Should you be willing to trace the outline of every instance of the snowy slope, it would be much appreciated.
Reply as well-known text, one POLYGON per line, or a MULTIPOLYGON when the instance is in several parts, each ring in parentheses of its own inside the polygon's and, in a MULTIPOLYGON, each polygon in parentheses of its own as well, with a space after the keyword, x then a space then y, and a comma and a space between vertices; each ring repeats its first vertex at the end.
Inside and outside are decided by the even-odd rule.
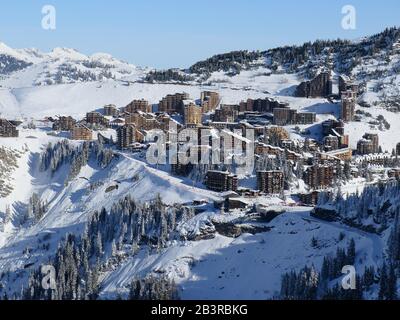
POLYGON ((307 209, 295 209, 277 218, 269 224, 273 229, 269 232, 255 235, 245 234, 236 239, 226 237, 218 235, 215 239, 184 243, 176 243, 158 254, 146 255, 145 251, 129 259, 118 269, 107 275, 103 283, 102 298, 113 298, 117 294, 126 294, 130 281, 136 277, 140 278, 150 272, 166 274, 177 282, 181 288, 181 295, 183 299, 271 299, 279 294, 280 288, 280 277, 282 273, 298 269, 313 264, 320 269, 324 255, 332 255, 338 246, 345 247, 348 239, 354 238, 360 248, 357 255, 362 263, 358 266, 360 271, 367 265, 375 265, 379 260, 382 244, 379 238, 343 226, 328 224, 309 217, 307 209), (312 237, 319 239, 320 248, 316 249, 310 246, 312 237), (346 239, 339 241, 339 234, 346 230, 346 239))
MULTIPOLYGON (((145 247, 135 254, 130 254, 111 269, 102 272, 100 297, 105 299, 127 294, 129 284, 135 278, 141 278, 153 274, 163 274, 176 281, 183 299, 270 299, 280 292, 280 274, 309 265, 320 268, 324 256, 333 254, 338 247, 346 247, 351 238, 355 239, 357 247, 357 270, 361 271, 366 266, 380 266, 387 241, 387 232, 380 235, 371 234, 337 223, 329 223, 310 217, 310 208, 294 207, 264 197, 256 200, 268 207, 278 207, 287 211, 269 223, 258 223, 272 230, 253 235, 245 233, 236 238, 216 233, 212 239, 195 241, 177 238, 158 252, 145 247), (318 239, 318 248, 310 246, 313 237, 318 239), (347 235, 342 241, 338 235, 343 232, 347 235)), ((130 194, 133 198, 143 202, 153 200, 159 193, 166 204, 184 203, 205 199, 211 203, 220 196, 198 185, 194 186, 190 180, 173 177, 167 172, 150 166, 132 154, 122 153, 105 169, 92 162, 82 168, 77 177, 65 186, 69 166, 65 165, 53 175, 39 170, 39 158, 49 142, 55 143, 63 138, 49 135, 49 124, 37 122, 38 129, 20 129, 20 138, 0 138, 0 146, 18 154, 18 168, 11 168, 11 173, 0 177, 12 190, 10 194, 0 200, 0 270, 12 274, 10 279, 0 279, 6 286, 9 293, 20 293, 22 286, 26 286, 30 273, 54 256, 60 241, 68 232, 80 236, 90 216, 103 207, 109 209, 113 203, 130 194), (38 223, 24 222, 30 198, 34 192, 49 203, 48 211, 38 223), (105 191, 117 183, 119 187, 111 193, 105 191), (51 246, 47 249, 42 247, 45 241, 51 246), (8 209, 12 216, 6 219, 8 209)), ((263 58, 253 67, 234 74, 222 71, 213 71, 203 84, 192 81, 184 84, 145 83, 141 81, 148 71, 118 60, 107 54, 84 55, 72 49, 58 48, 47 54, 34 49, 12 49, 0 43, 0 55, 11 72, 0 74, 0 117, 29 120, 65 114, 81 119, 89 111, 98 109, 109 103, 122 107, 134 99, 145 99, 154 105, 167 94, 186 91, 194 99, 198 99, 202 90, 212 90, 221 93, 222 103, 236 104, 249 98, 272 97, 289 103, 292 109, 317 113, 317 124, 298 127, 309 131, 311 138, 321 139, 321 121, 339 116, 339 103, 321 99, 293 98, 294 89, 304 78, 304 70, 290 72, 281 66, 273 73, 263 58)), ((399 96, 399 51, 390 51, 389 58, 382 51, 377 56, 364 58, 351 72, 357 80, 368 83, 356 109, 369 113, 361 121, 346 124, 345 130, 350 137, 350 147, 355 148, 358 140, 367 132, 379 133, 382 150, 391 151, 400 140, 400 114, 388 110, 388 105, 399 96), (389 122, 391 128, 383 128, 371 123, 381 115, 389 122)), ((209 220, 229 221, 244 216, 240 212, 224 215, 209 206, 206 211, 181 225, 178 232, 195 233, 209 220)), ((355 180, 342 188, 343 192, 355 193, 362 190, 365 180, 355 180)), ((292 139, 305 139, 291 126, 286 126, 292 139)), ((316 57, 315 64, 321 63, 323 57, 316 57)))
POLYGON ((107 169, 102 169, 94 163, 90 163, 82 169, 78 176, 66 186, 64 182, 68 171, 68 166, 64 165, 54 175, 39 170, 39 154, 49 142, 55 142, 61 138, 47 136, 45 128, 33 130, 23 130, 19 139, 0 139, 0 145, 6 147, 12 146, 16 150, 21 150, 22 156, 18 161, 18 168, 12 178, 8 182, 14 187, 14 191, 9 195, 1 199, 0 206, 0 227, 0 270, 13 272, 20 274, 14 288, 18 292, 20 287, 29 276, 29 270, 24 270, 24 265, 32 263, 38 267, 52 256, 60 240, 68 233, 80 235, 89 216, 102 207, 109 209, 113 203, 129 194, 139 201, 153 200, 159 193, 165 203, 183 203, 195 200, 208 199, 212 201, 218 197, 212 192, 198 189, 153 168, 148 168, 142 162, 121 154, 119 160, 115 160, 107 169), (29 199, 33 193, 39 194, 42 199, 46 199, 48 203, 48 210, 43 218, 37 223, 23 223, 23 217, 27 214, 29 199), (43 235, 52 234, 49 250, 44 250, 40 245, 43 235), (117 180, 120 187, 111 194, 105 192, 108 187, 116 184, 117 180), (7 205, 11 207, 11 216, 7 221, 3 221, 7 205), (31 254, 23 255, 19 254, 27 249, 32 250, 31 254), (93 184, 100 184, 93 191, 89 187, 93 184))
MULTIPOLYGON (((195 241, 174 241, 160 252, 150 252, 145 248, 133 256, 129 257, 114 269, 103 274, 101 284, 101 298, 112 298, 126 294, 131 280, 137 277, 144 277, 150 274, 165 274, 179 285, 181 297, 186 299, 268 299, 278 295, 280 287, 280 274, 312 264, 319 268, 325 255, 333 254, 337 247, 346 247, 349 240, 354 237, 357 244, 358 270, 363 270, 364 266, 377 265, 381 258, 384 239, 343 225, 324 222, 309 216, 309 208, 283 207, 287 212, 269 223, 270 231, 254 235, 244 234, 237 239, 217 234, 214 239, 195 241), (318 238, 318 250, 310 245, 312 237, 318 238), (345 239, 339 240, 340 232, 346 232, 345 239)), ((38 170, 38 152, 49 142, 61 138, 49 137, 40 129, 23 131, 20 141, 7 140, 1 141, 3 145, 16 147, 26 151, 19 161, 20 169, 13 182, 17 190, 3 200, 0 211, 4 210, 5 203, 13 204, 13 218, 0 233, 0 270, 8 270, 19 277, 6 283, 11 286, 11 292, 19 292, 21 286, 25 284, 30 272, 44 263, 51 257, 59 242, 68 233, 81 234, 88 217, 102 206, 109 209, 112 203, 128 194, 141 201, 151 200, 159 193, 166 203, 183 203, 195 200, 207 199, 211 201, 218 198, 213 192, 191 186, 182 181, 154 168, 149 167, 128 154, 123 154, 106 169, 101 169, 92 163, 82 168, 79 176, 66 186, 63 185, 67 168, 63 166, 54 176, 38 170), (37 224, 17 224, 26 209, 28 199, 32 192, 36 192, 49 201, 49 210, 37 224), (110 194, 112 201, 105 194, 105 188, 120 181, 119 189, 110 194), (41 246, 47 234, 51 234, 50 247, 47 251, 41 246), (89 184, 103 182, 99 188, 88 190, 89 184), (28 248, 30 253, 22 254, 28 248)), ((197 216, 180 227, 188 231, 198 228, 202 221, 209 219, 227 221, 241 217, 241 213, 220 216, 218 212, 207 212, 197 216)))
POLYGON ((104 79, 119 79, 128 77, 130 81, 135 81, 143 77, 148 70, 139 68, 128 63, 114 58, 111 55, 103 53, 97 53, 90 56, 85 55, 73 49, 67 48, 56 48, 48 53, 41 52, 36 49, 13 49, 0 42, 0 58, 4 58, 10 65, 6 70, 13 70, 12 62, 14 61, 14 72, 5 72, 3 75, 0 68, 0 87, 11 88, 20 88, 56 84, 96 81, 104 79), (22 62, 22 66, 18 65, 22 62))

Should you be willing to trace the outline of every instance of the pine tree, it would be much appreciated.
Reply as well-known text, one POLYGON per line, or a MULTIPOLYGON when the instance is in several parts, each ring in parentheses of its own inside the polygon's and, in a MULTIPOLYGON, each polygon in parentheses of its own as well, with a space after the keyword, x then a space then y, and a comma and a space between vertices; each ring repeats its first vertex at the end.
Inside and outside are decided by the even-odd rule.
POLYGON ((387 297, 386 295, 387 300, 397 300, 397 277, 395 271, 394 266, 391 264, 389 268, 389 272, 387 281, 387 297))
POLYGON ((379 291, 379 299, 382 300, 386 300, 388 296, 388 282, 387 267, 385 262, 382 267, 380 272, 379 291))
POLYGON ((347 261, 349 265, 354 265, 355 263, 356 252, 355 243, 354 239, 352 238, 350 242, 349 246, 347 250, 347 261))
POLYGON ((315 248, 318 246, 318 240, 313 236, 311 240, 311 245, 314 249, 315 248))

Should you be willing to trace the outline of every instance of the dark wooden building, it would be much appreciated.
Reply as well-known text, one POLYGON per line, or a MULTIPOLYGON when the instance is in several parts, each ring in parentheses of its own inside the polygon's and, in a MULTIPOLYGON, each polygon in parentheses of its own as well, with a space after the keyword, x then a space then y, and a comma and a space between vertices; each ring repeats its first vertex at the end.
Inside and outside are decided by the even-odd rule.
POLYGON ((0 137, 18 137, 19 135, 19 131, 18 131, 16 126, 9 121, 5 119, 0 118, 0 137))
POLYGON ((257 186, 260 191, 267 194, 279 194, 283 192, 284 188, 284 175, 282 171, 274 170, 270 170, 272 171, 258 171, 257 174, 257 186))
POLYGON ((76 120, 74 119, 70 116, 59 116, 59 117, 53 124, 52 128, 56 131, 70 131, 76 124, 76 120))
POLYGON ((238 179, 236 175, 232 174, 227 171, 217 171, 211 170, 207 172, 206 179, 206 186, 211 190, 222 192, 231 190, 233 191, 237 191, 238 183, 238 179))
POLYGON ((295 95, 298 97, 314 98, 321 97, 326 97, 332 94, 332 83, 331 76, 330 72, 322 72, 313 79, 309 81, 302 82, 296 89, 295 95))

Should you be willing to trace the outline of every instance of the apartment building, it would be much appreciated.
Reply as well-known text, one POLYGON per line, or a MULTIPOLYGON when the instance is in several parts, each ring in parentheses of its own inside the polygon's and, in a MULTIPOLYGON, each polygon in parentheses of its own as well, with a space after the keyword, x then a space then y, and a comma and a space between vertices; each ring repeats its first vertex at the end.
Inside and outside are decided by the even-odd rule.
POLYGON ((205 183, 208 189, 213 190, 218 192, 233 191, 237 191, 238 183, 238 179, 236 175, 232 174, 227 171, 220 171, 210 170, 209 172, 208 170, 206 177, 206 181, 205 183))
POLYGON ((342 76, 339 76, 339 95, 342 96, 342 94, 348 91, 352 92, 355 98, 357 98, 357 95, 359 90, 359 86, 353 82, 350 78, 344 75, 340 75, 342 76))
POLYGON ((306 184, 315 189, 326 188, 332 186, 334 179, 334 166, 331 164, 316 164, 306 169, 304 173, 304 180, 306 184))
POLYGON ((159 103, 159 112, 163 112, 171 114, 176 113, 183 114, 183 102, 184 100, 188 100, 190 99, 189 94, 185 93, 177 93, 175 94, 170 94, 163 98, 159 103))
POLYGON ((106 116, 113 117, 117 117, 119 113, 117 107, 115 105, 111 104, 104 106, 103 110, 103 114, 106 116))
POLYGON ((287 108, 275 108, 273 111, 273 123, 276 125, 283 126, 287 125, 298 124, 303 125, 312 124, 316 122, 316 114, 311 112, 296 112, 298 111, 293 109, 287 108))
POLYGON ((267 113, 271 113, 276 108, 285 108, 289 105, 287 103, 283 103, 277 100, 271 98, 267 98, 263 99, 259 98, 261 99, 249 99, 246 101, 242 101, 240 104, 240 112, 252 112, 267 113))
POLYGON ((201 125, 202 121, 202 107, 198 106, 192 101, 185 100, 183 103, 184 103, 184 123, 186 126, 195 125, 201 125))
POLYGON ((232 105, 222 104, 219 109, 216 109, 214 114, 213 117, 213 121, 216 122, 232 123, 237 122, 237 121, 239 114, 239 106, 237 105, 232 105))
POLYGON ((357 153, 360 155, 372 154, 379 153, 379 135, 377 134, 366 133, 361 140, 358 141, 357 146, 357 153))
POLYGON ((201 104, 202 112, 205 113, 211 112, 215 110, 218 106, 221 100, 220 96, 217 92, 207 91, 203 91, 202 93, 201 91, 201 96, 200 101, 201 99, 201 104))
POLYGON ((324 136, 333 135, 344 135, 344 122, 340 120, 331 119, 324 121, 322 124, 322 132, 324 136))
POLYGON ((284 175, 282 171, 278 171, 274 170, 276 171, 258 171, 257 174, 257 188, 262 192, 268 194, 279 194, 283 192, 284 188, 284 175))
POLYGON ((341 119, 345 122, 349 122, 354 121, 355 109, 356 103, 356 99, 352 91, 346 91, 342 93, 341 100, 341 119))
POLYGON ((331 151, 339 149, 339 138, 336 136, 330 135, 325 137, 324 136, 323 142, 324 150, 327 151, 331 151))
POLYGON ((296 113, 295 118, 295 124, 304 125, 312 124, 316 122, 316 114, 312 112, 299 112, 301 113, 296 113))
POLYGON ((120 150, 122 150, 130 148, 134 143, 143 143, 144 141, 144 137, 143 133, 138 130, 134 125, 130 124, 119 127, 117 130, 117 145, 120 150))
POLYGON ((295 95, 298 97, 314 98, 321 97, 326 97, 332 94, 332 81, 330 72, 322 72, 313 79, 309 81, 302 82, 296 89, 295 95))
POLYGON ((283 126, 296 123, 295 122, 296 110, 288 108, 275 108, 273 111, 273 122, 274 124, 279 126, 283 126))
POLYGON ((147 100, 142 99, 140 100, 134 100, 130 103, 124 108, 124 111, 128 113, 133 113, 137 111, 140 111, 146 113, 151 113, 152 111, 152 107, 147 100))

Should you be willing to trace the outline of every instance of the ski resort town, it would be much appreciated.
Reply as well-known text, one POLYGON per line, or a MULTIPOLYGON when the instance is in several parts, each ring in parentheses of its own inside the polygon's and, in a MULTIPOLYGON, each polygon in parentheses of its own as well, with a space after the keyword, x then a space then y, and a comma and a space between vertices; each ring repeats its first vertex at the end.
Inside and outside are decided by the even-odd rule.
MULTIPOLYGON (((349 137, 345 132, 346 123, 357 121, 356 102, 362 88, 345 76, 339 76, 337 93, 333 93, 331 72, 326 71, 319 74, 312 80, 303 82, 295 89, 295 96, 306 98, 325 98, 331 103, 338 106, 340 117, 323 121, 317 124, 317 114, 313 112, 301 112, 292 108, 289 103, 270 98, 249 99, 232 104, 222 104, 219 92, 203 91, 197 101, 185 93, 168 94, 155 106, 143 99, 134 100, 120 109, 113 105, 107 105, 100 109, 87 113, 85 119, 75 119, 67 114, 45 118, 42 122, 52 128, 49 134, 58 135, 63 134, 71 140, 90 141, 97 139, 103 143, 114 146, 119 152, 144 153, 156 143, 153 133, 156 130, 165 134, 165 147, 169 154, 170 173, 176 176, 188 176, 196 171, 202 183, 210 190, 228 194, 228 209, 247 205, 231 199, 238 197, 255 197, 263 195, 278 195, 283 197, 289 193, 297 198, 300 204, 315 205, 320 192, 328 190, 341 181, 363 178, 367 181, 372 181, 372 175, 378 175, 380 180, 400 178, 400 141, 394 150, 381 150, 378 133, 366 132, 353 151, 349 145, 349 137), (254 150, 252 172, 239 170, 238 155, 234 152, 238 146, 245 150, 254 150), (305 127, 317 125, 322 135, 311 139, 310 130, 305 127), (254 175, 254 183, 241 185, 243 175, 254 175), (304 188, 296 188, 296 194, 291 193, 293 184, 299 185, 299 181, 304 181, 304 188), (204 161, 204 155, 211 158, 210 153, 219 161, 204 161), (246 138, 247 130, 252 130, 255 139, 246 138), (303 139, 292 138, 294 133, 303 139), (192 137, 182 133, 191 131, 192 137), (115 132, 114 138, 106 132, 115 132), (172 140, 178 147, 173 147, 172 140)), ((0 138, 18 137, 18 128, 23 123, 10 119, 0 119, 0 138)))

